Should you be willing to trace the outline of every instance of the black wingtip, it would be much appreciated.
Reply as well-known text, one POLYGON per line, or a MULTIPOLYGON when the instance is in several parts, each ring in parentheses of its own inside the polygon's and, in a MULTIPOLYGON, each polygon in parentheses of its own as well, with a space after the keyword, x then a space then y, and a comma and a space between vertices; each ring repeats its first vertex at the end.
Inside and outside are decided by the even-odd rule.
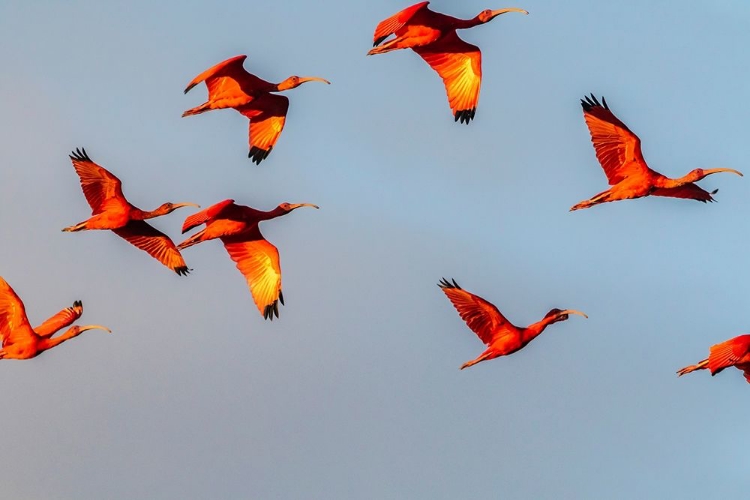
POLYGON ((196 84, 192 84, 185 88, 185 89, 183 93, 186 94, 193 88, 197 85, 196 84))
POLYGON ((174 270, 178 275, 182 276, 186 276, 193 270, 191 269, 190 269, 186 266, 181 266, 174 268, 174 270))
POLYGON ((76 150, 72 152, 69 156, 71 160, 80 161, 91 161, 90 157, 88 155, 85 150, 85 148, 76 148, 76 150))
POLYGON ((464 123, 468 125, 470 121, 474 119, 476 112, 476 107, 471 109, 461 110, 457 111, 454 115, 454 122, 464 123))
POLYGON ((279 292, 279 300, 283 306, 284 304, 285 306, 283 294, 281 290, 279 292))
POLYGON ((80 300, 75 300, 73 306, 74 307, 82 307, 82 301, 80 300))
POLYGON ((382 36, 384 37, 380 37, 374 41, 373 46, 374 47, 376 47, 381 43, 388 37, 386 36, 382 36))
POLYGON ((461 290, 462 289, 453 278, 450 282, 446 278, 442 277, 438 284, 438 286, 442 289, 457 289, 461 290))

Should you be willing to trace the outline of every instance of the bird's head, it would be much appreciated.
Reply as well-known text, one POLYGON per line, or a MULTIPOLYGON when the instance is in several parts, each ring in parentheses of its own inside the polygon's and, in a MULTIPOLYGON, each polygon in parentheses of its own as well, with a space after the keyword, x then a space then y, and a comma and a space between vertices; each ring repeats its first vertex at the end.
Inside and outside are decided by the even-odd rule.
POLYGON ((286 213, 288 213, 298 208, 303 207, 311 207, 316 209, 320 209, 317 205, 307 203, 303 203, 295 204, 284 202, 286 203, 281 203, 278 207, 278 209, 286 213))
POLYGON ((586 314, 576 310, 561 310, 557 308, 554 308, 545 315, 545 319, 550 319, 550 324, 566 320, 568 319, 570 314, 574 314, 582 316, 588 318, 586 314))
POLYGON ((691 171, 686 177, 692 182, 700 180, 711 174, 722 172, 730 172, 740 176, 744 175, 740 172, 733 169, 726 168, 704 169, 698 168, 691 171))
POLYGON ((312 81, 317 81, 325 83, 330 85, 330 82, 324 79, 316 77, 307 77, 291 76, 286 79, 277 85, 278 91, 282 91, 295 88, 304 83, 312 81))
POLYGON ((160 206, 154 211, 161 215, 168 214, 179 208, 190 206, 193 207, 200 208, 200 206, 196 204, 192 203, 178 203, 166 202, 160 206))
POLYGON ((528 15, 528 12, 525 10, 517 8, 506 8, 495 10, 487 9, 478 14, 477 19, 482 23, 486 23, 490 21, 496 17, 502 14, 510 12, 516 12, 528 15))

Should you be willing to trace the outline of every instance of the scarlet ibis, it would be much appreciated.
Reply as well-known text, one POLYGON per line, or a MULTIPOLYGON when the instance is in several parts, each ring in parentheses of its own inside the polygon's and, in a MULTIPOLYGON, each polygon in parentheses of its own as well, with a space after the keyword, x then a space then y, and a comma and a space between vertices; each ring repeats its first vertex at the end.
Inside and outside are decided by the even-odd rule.
POLYGON ((109 329, 100 325, 73 326, 61 335, 52 337, 61 329, 70 325, 80 317, 83 311, 81 301, 75 301, 72 307, 66 308, 51 317, 36 328, 32 328, 26 315, 24 304, 6 281, 0 276, 0 340, 2 344, 0 351, 0 359, 30 359, 86 331, 94 329, 100 329, 112 333, 109 329))
POLYGON ((463 20, 430 10, 427 6, 430 2, 424 1, 403 10, 379 23, 374 32, 374 48, 369 51, 368 55, 380 54, 399 49, 410 48, 423 58, 439 75, 444 83, 449 103, 454 115, 454 121, 468 124, 475 116, 479 95, 482 75, 481 66, 481 53, 479 48, 464 41, 457 35, 456 30, 471 28, 488 22, 500 15, 510 12, 529 14, 526 10, 515 8, 508 8, 496 10, 484 10, 472 19, 463 20), (396 37, 383 43, 391 34, 396 37))
POLYGON ((569 314, 574 314, 589 318, 585 313, 571 309, 561 310, 556 308, 549 311, 543 319, 525 328, 516 326, 509 322, 493 304, 478 296, 463 290, 454 280, 449 281, 443 277, 438 284, 468 326, 488 347, 479 357, 463 364, 461 370, 483 361, 511 354, 521 349, 543 332, 548 325, 569 319, 569 314))
POLYGON ((709 369, 712 377, 726 368, 733 366, 744 372, 745 379, 750 383, 750 335, 745 334, 714 345, 710 347, 709 357, 693 365, 687 366, 677 371, 678 376, 698 370, 709 369))
POLYGON ((254 163, 258 164, 268 157, 284 127, 289 104, 289 98, 271 93, 293 89, 306 82, 317 81, 330 84, 327 80, 316 77, 307 77, 291 76, 279 83, 268 82, 246 71, 243 66, 247 55, 239 55, 226 60, 208 69, 193 79, 184 91, 185 94, 201 82, 205 82, 208 89, 208 101, 183 113, 183 117, 198 114, 215 109, 233 108, 249 119, 249 157, 254 163))
POLYGON ((78 149, 69 156, 80 179, 81 186, 85 197, 92 209, 92 218, 61 230, 65 232, 74 232, 84 230, 110 230, 138 248, 143 250, 179 275, 187 275, 189 270, 175 245, 169 237, 148 224, 145 220, 168 214, 179 208, 189 206, 201 208, 193 203, 174 203, 168 202, 149 212, 144 211, 129 203, 123 194, 120 180, 113 174, 91 160, 84 149, 78 149))
POLYGON ((281 285, 281 273, 278 249, 264 238, 258 227, 260 222, 285 215, 300 207, 320 208, 316 205, 305 203, 294 204, 282 203, 272 211, 262 211, 246 206, 235 204, 233 199, 228 199, 211 206, 186 218, 182 229, 183 233, 205 222, 206 227, 178 245, 181 250, 202 242, 218 238, 222 241, 229 255, 246 279, 256 305, 265 319, 273 320, 274 315, 278 318, 278 302, 284 303, 281 285))
POLYGON ((573 206, 570 211, 588 208, 601 203, 644 197, 649 195, 691 199, 703 202, 715 201, 711 196, 716 190, 710 193, 693 183, 709 175, 720 172, 729 172, 742 176, 741 172, 730 168, 694 169, 683 177, 675 179, 669 178, 649 168, 642 155, 640 138, 614 115, 603 97, 601 102, 592 94, 581 101, 585 120, 590 132, 597 158, 607 177, 611 188, 573 206))

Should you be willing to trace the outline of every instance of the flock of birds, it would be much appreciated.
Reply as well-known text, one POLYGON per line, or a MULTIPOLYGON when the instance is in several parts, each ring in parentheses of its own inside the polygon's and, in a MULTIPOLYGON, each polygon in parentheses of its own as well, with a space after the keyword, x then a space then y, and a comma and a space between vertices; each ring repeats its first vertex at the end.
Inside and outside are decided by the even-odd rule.
MULTIPOLYGON (((183 233, 205 224, 203 229, 178 244, 146 222, 182 207, 200 207, 193 203, 165 203, 152 211, 144 211, 129 203, 123 194, 121 180, 93 161, 83 149, 77 149, 69 156, 79 177, 83 193, 92 210, 91 217, 62 231, 110 230, 179 274, 186 275, 190 271, 180 251, 202 242, 218 238, 246 280, 256 305, 265 319, 279 318, 278 302, 284 303, 278 249, 264 238, 259 229, 260 222, 283 216, 300 207, 319 208, 311 203, 283 203, 271 211, 263 211, 224 200, 187 217, 182 228, 183 233)), ((374 33, 374 45, 367 55, 381 54, 400 49, 412 48, 442 78, 455 122, 469 124, 475 116, 481 85, 481 53, 479 48, 462 40, 455 31, 484 24, 505 13, 529 13, 519 8, 484 10, 472 19, 459 19, 430 10, 427 2, 419 2, 378 23, 374 33)), ((669 178, 649 168, 643 157, 638 136, 613 114, 603 97, 600 102, 593 94, 581 100, 584 118, 598 159, 611 187, 589 199, 573 205, 571 211, 589 208, 598 204, 653 195, 711 202, 716 191, 708 192, 694 183, 713 173, 727 172, 743 176, 739 171, 726 168, 696 169, 679 178, 669 178)), ((183 117, 200 114, 210 110, 233 108, 249 119, 249 157, 256 165, 268 158, 283 130, 289 105, 288 97, 276 94, 311 81, 331 83, 322 78, 292 76, 277 84, 266 81, 246 71, 243 66, 246 56, 241 55, 226 60, 202 72, 188 84, 185 93, 204 82, 209 92, 207 102, 183 112, 183 117)), ((462 369, 483 361, 511 354, 523 348, 553 323, 566 320, 573 314, 587 317, 584 313, 570 309, 552 309, 539 321, 526 327, 518 327, 509 322, 493 304, 461 288, 455 281, 443 278, 438 284, 471 330, 488 348, 476 358, 463 364, 462 369)), ((54 315, 36 328, 31 327, 22 302, 10 286, 0 277, 0 359, 30 359, 90 329, 111 330, 101 325, 73 326, 59 336, 54 335, 80 318, 83 310, 80 300, 54 315)), ((750 335, 742 335, 710 347, 709 358, 679 370, 678 375, 707 368, 714 375, 731 365, 740 368, 750 383, 750 335)))

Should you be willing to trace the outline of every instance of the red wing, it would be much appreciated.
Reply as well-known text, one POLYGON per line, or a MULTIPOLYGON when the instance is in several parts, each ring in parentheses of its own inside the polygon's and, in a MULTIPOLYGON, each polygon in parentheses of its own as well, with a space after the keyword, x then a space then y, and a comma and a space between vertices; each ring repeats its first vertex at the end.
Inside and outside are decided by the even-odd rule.
POLYGON ((249 144, 250 148, 248 157, 257 165, 269 155, 284 127, 289 104, 288 97, 272 94, 264 94, 248 105, 237 109, 242 114, 250 119, 249 132, 249 144))
POLYGON ((728 367, 733 366, 739 362, 750 353, 750 335, 742 335, 710 347, 709 362, 709 368, 712 374, 716 374, 723 369, 728 367))
POLYGON ((81 148, 70 154, 70 158, 79 177, 83 192, 95 215, 103 212, 113 205, 118 208, 129 205, 122 193, 121 182, 117 177, 91 160, 86 153, 85 149, 81 148))
POLYGON ((23 303, 14 291, 4 279, 0 277, 0 339, 3 347, 19 342, 24 342, 35 335, 28 321, 23 303))
POLYGON ((374 42, 373 47, 378 45, 389 36, 397 31, 401 28, 420 10, 426 7, 429 3, 429 1, 424 1, 411 6, 380 22, 376 27, 373 38, 374 42))
POLYGON ((245 277, 257 307, 265 319, 273 319, 274 313, 278 318, 278 299, 283 303, 283 297, 281 293, 281 273, 278 249, 264 239, 257 226, 250 232, 237 237, 223 237, 222 241, 231 258, 236 264, 238 269, 245 277))
POLYGON ((481 53, 479 48, 460 39, 454 30, 437 41, 428 45, 412 48, 418 54, 438 73, 443 80, 451 109, 453 110, 455 120, 468 124, 474 117, 479 97, 481 81, 481 53))
POLYGON ((672 188, 660 188, 654 189, 651 193, 651 195, 658 196, 671 197, 697 200, 705 203, 715 201, 711 196, 718 191, 714 191, 710 193, 701 188, 697 185, 693 183, 689 183, 680 187, 672 188))
POLYGON ((64 309, 54 315, 38 326, 34 328, 35 333, 41 337, 49 337, 61 329, 70 325, 79 318, 81 317, 83 310, 81 301, 75 301, 73 306, 64 309))
POLYGON ((182 227, 182 234, 197 226, 204 223, 210 219, 217 217, 221 212, 224 209, 228 206, 234 203, 234 199, 229 199, 222 201, 215 204, 191 215, 186 218, 182 227))
POLYGON ((607 177, 610 185, 615 185, 628 177, 649 175, 655 172, 649 169, 642 155, 640 140, 633 132, 610 111, 605 100, 602 105, 592 94, 591 98, 587 97, 581 101, 584 112, 584 117, 590 132, 593 145, 595 149, 597 158, 607 177))
POLYGON ((443 278, 439 284, 441 288, 468 326, 485 344, 489 345, 500 336, 511 334, 516 334, 515 328, 500 312, 495 306, 482 298, 460 288, 455 281, 449 282, 443 278))
POLYGON ((208 69, 193 79, 184 91, 186 93, 198 84, 205 81, 208 91, 208 102, 212 103, 213 108, 223 108, 239 106, 252 100, 254 94, 270 86, 270 83, 251 74, 244 69, 243 64, 247 56, 241 55, 226 60, 208 69))
POLYGON ((187 275, 189 271, 183 258, 173 242, 170 238, 144 221, 131 221, 122 228, 112 230, 119 236, 140 249, 143 250, 166 266, 173 270, 179 275, 187 275))

